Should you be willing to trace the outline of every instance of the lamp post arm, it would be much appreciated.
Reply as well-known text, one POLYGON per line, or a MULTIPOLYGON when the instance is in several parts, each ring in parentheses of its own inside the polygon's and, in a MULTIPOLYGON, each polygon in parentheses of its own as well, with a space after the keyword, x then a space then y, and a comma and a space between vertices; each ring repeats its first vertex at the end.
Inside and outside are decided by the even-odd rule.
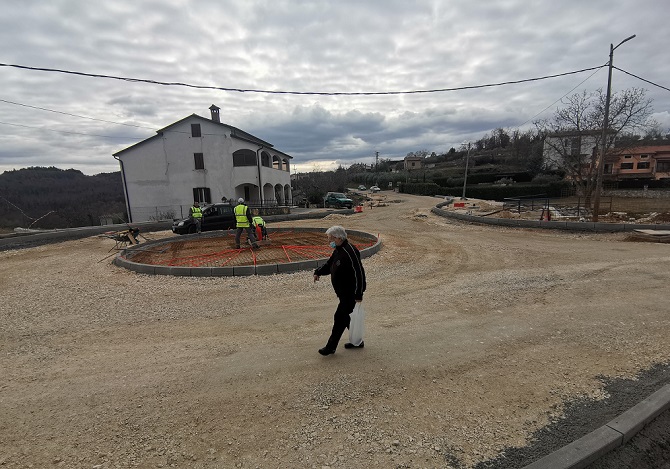
POLYGON ((620 42, 618 45, 612 48, 612 52, 615 50, 624 43, 630 40, 631 40, 637 36, 635 35, 633 35, 629 37, 620 42))

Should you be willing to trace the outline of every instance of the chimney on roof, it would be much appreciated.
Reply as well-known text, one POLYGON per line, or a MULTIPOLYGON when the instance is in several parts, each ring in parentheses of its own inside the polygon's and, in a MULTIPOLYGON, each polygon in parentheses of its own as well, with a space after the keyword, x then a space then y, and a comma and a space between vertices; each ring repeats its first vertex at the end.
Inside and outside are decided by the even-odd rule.
POLYGON ((211 119, 213 122, 220 123, 220 119, 219 110, 221 109, 213 104, 209 108, 211 112, 211 119))

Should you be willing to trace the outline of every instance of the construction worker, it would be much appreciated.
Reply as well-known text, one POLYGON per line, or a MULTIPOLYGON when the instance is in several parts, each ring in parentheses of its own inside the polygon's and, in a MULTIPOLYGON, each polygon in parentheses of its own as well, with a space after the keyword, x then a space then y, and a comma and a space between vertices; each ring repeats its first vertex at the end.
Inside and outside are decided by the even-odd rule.
POLYGON ((196 232, 200 234, 201 230, 202 210, 199 205, 199 202, 195 201, 193 205, 189 210, 189 218, 193 219, 196 225, 196 232))
POLYGON ((266 224, 262 217, 261 217, 257 215, 252 218, 253 224, 256 228, 256 230, 257 236, 259 240, 263 239, 267 239, 267 233, 266 224), (259 229, 260 227, 260 236, 258 236, 259 234, 258 228, 259 229))
POLYGON ((238 202, 234 209, 234 213, 236 218, 236 229, 235 244, 237 249, 240 249, 240 240, 242 232, 246 229, 247 237, 247 241, 252 244, 254 249, 259 249, 258 245, 252 229, 253 221, 249 208, 249 207, 244 204, 244 199, 239 197, 238 202))

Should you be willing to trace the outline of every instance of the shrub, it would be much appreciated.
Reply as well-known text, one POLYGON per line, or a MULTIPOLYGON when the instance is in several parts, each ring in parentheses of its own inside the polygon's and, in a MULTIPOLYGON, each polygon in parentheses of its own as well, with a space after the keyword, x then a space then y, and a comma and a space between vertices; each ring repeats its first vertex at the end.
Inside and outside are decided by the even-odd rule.
POLYGON ((440 190, 440 186, 434 183, 402 183, 398 186, 400 187, 399 191, 402 192, 418 195, 422 195, 433 196, 439 193, 441 194, 440 190))
MULTIPOLYGON (((506 198, 535 196, 560 197, 562 188, 569 185, 564 182, 557 182, 546 184, 516 184, 507 186, 488 184, 480 184, 466 187, 466 197, 488 200, 494 200, 501 201, 506 198)), ((453 196, 457 197, 462 195, 462 187, 441 187, 431 183, 411 183, 402 185, 401 192, 411 193, 417 195, 438 195, 453 196)))
POLYGON ((562 178, 558 175, 554 174, 539 174, 533 178, 531 182, 534 184, 547 184, 561 181, 562 178))

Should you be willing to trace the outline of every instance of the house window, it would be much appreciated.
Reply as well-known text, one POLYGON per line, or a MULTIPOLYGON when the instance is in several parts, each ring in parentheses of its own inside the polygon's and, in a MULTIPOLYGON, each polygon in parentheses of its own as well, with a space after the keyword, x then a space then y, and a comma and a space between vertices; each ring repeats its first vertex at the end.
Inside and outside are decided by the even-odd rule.
POLYGON ((650 168, 650 164, 647 160, 647 162, 638 162, 637 165, 637 169, 648 169, 650 168))
POLYGON ((647 154, 644 154, 640 155, 641 160, 642 159, 645 159, 649 157, 649 155, 647 154))
POLYGON ((265 167, 271 167, 270 158, 269 154, 267 152, 263 151, 262 153, 261 151, 261 165, 265 167))
POLYGON ((632 163, 621 163, 621 167, 620 165, 621 170, 631 170, 633 169, 634 163, 630 162, 632 163))
POLYGON ((632 155, 624 155, 625 160, 626 159, 628 159, 632 158, 632 155))
POLYGON ((606 163, 604 166, 603 170, 604 174, 612 174, 613 166, 611 163, 606 163))
POLYGON ((211 197, 210 188, 204 187, 197 188, 193 188, 193 198, 194 202, 196 201, 200 203, 211 203, 211 197))
POLYGON ((257 166, 256 152, 247 149, 243 149, 237 151, 233 153, 233 166, 257 166))
POLYGON ((656 171, 659 172, 670 172, 670 161, 657 161, 656 166, 656 171))
POLYGON ((201 137, 201 128, 200 124, 191 124, 191 129, 192 137, 201 137))
POLYGON ((204 170, 204 158, 203 153, 194 153, 195 169, 198 170, 204 170))

